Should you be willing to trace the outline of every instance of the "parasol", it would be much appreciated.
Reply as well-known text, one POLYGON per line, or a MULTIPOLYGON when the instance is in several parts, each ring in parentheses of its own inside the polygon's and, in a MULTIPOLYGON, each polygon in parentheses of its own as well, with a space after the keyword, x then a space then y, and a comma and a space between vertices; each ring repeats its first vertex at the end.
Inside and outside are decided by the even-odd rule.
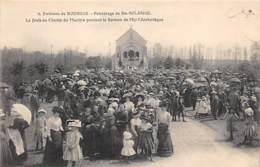
POLYGON ((89 87, 89 89, 96 90, 98 90, 98 87, 94 85, 93 85, 89 87))
POLYGON ((215 70, 211 73, 218 74, 222 74, 222 72, 218 70, 215 70))
POLYGON ((140 97, 144 98, 145 96, 145 94, 141 92, 139 93, 138 93, 134 96, 136 97, 140 97))
POLYGON ((194 83, 194 81, 192 79, 188 78, 189 79, 185 79, 185 83, 186 82, 193 85, 194 83))
POLYGON ((123 98, 128 98, 132 97, 132 93, 130 92, 129 92, 125 94, 124 93, 123 98))
POLYGON ((217 86, 218 84, 216 82, 212 81, 210 84, 210 86, 217 86))
POLYGON ((87 84, 87 82, 83 80, 80 80, 76 83, 81 86, 86 86, 87 84))
POLYGON ((52 81, 48 78, 44 80, 43 83, 45 85, 51 85, 52 83, 52 81))
POLYGON ((0 83, 0 88, 9 88, 10 86, 8 84, 1 82, 0 83))
POLYGON ((207 85, 200 83, 194 83, 196 84, 192 87, 194 88, 198 88, 207 87, 207 85))
POLYGON ((198 82, 207 82, 207 79, 203 77, 200 77, 195 80, 198 82))
POLYGON ((166 79, 171 80, 175 80, 176 78, 172 76, 168 76, 170 77, 166 77, 166 79))
POLYGON ((28 124, 30 124, 32 116, 31 112, 25 105, 21 104, 13 104, 12 107, 12 111, 16 113, 22 117, 28 124))
POLYGON ((256 87, 254 91, 256 94, 260 94, 260 88, 258 87, 256 87))
POLYGON ((237 83, 241 83, 241 81, 237 78, 232 78, 228 81, 230 82, 237 83))

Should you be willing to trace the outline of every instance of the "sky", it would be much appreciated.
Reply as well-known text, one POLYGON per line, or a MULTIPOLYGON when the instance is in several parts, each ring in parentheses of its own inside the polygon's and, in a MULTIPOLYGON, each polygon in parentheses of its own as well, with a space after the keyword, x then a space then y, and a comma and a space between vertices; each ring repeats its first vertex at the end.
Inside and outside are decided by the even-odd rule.
POLYGON ((135 30, 147 40, 148 47, 156 43, 160 43, 165 46, 187 46, 199 43, 211 47, 222 46, 229 47, 236 45, 247 46, 251 44, 251 40, 255 41, 260 40, 260 0, 248 1, 244 0, 230 1, 217 0, 203 1, 190 1, 186 0, 182 1, 138 1, 133 0, 125 1, 86 1, 82 0, 78 1, 40 0, 42 1, 28 0, 0 0, 0 14, 1 18, 0 23, 0 38, 1 40, 0 47, 21 47, 28 50, 37 50, 49 52, 52 44, 53 52, 67 48, 78 49, 82 51, 88 51, 88 53, 100 53, 105 54, 111 51, 113 53, 115 49, 115 41, 126 31, 132 26, 135 30), (131 11, 137 11, 139 10, 152 12, 149 17, 163 18, 164 22, 143 22, 89 23, 26 23, 25 18, 37 17, 37 12, 86 11, 91 12, 96 11, 100 12, 131 11), (242 14, 232 18, 229 18, 243 10, 252 10, 254 15, 247 16, 242 14))

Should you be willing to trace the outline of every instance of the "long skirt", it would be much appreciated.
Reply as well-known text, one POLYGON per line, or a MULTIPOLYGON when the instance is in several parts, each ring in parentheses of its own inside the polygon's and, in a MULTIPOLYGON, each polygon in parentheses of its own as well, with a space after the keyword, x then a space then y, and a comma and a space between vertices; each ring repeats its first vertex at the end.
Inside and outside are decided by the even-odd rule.
POLYGON ((244 132, 246 127, 245 128, 245 123, 242 121, 234 121, 232 124, 233 137, 233 141, 231 141, 235 144, 233 145, 238 145, 243 144, 243 143, 245 140, 245 136, 244 132))
POLYGON ((8 143, 5 139, 1 139, 0 144, 1 147, 0 148, 1 152, 0 153, 1 158, 0 163, 1 165, 6 166, 10 165, 12 163, 13 157, 8 143))
POLYGON ((44 153, 43 164, 45 166, 61 166, 62 164, 63 149, 62 144, 63 140, 62 139, 62 132, 58 131, 50 130, 52 140, 51 142, 49 138, 47 138, 46 148, 44 153))
POLYGON ((150 131, 141 131, 139 136, 138 147, 141 151, 141 154, 150 155, 151 155, 154 148, 154 140, 152 132, 153 132, 152 130, 150 131))
POLYGON ((102 134, 102 146, 101 153, 103 157, 107 158, 114 158, 120 155, 120 152, 123 146, 122 140, 118 131, 115 126, 111 126, 113 127, 107 128, 105 129, 102 134))
POLYGON ((157 152, 159 156, 171 156, 173 153, 173 146, 171 136, 169 130, 169 128, 167 124, 160 123, 158 127, 158 131, 157 135, 158 141, 159 142, 158 145, 157 152))

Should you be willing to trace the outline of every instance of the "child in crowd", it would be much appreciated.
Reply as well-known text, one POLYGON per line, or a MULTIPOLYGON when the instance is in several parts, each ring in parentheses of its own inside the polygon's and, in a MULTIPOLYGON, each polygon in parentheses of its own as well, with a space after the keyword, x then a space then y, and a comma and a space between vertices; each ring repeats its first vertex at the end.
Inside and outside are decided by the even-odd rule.
POLYGON ((123 136, 123 147, 121 151, 121 154, 126 162, 128 163, 129 161, 129 157, 130 157, 136 154, 136 153, 133 147, 134 145, 134 141, 132 139, 132 134, 130 132, 126 131, 124 131, 123 136))
POLYGON ((210 111, 210 105, 208 100, 207 97, 203 96, 202 99, 201 104, 203 111, 203 113, 209 113, 210 111))
POLYGON ((43 150, 45 147, 47 136, 47 123, 46 114, 47 114, 46 110, 42 109, 40 109, 37 114, 36 123, 35 131, 36 143, 36 150, 43 150))
POLYGON ((182 121, 185 122, 186 122, 184 116, 185 118, 184 109, 184 103, 183 105, 184 100, 182 96, 181 95, 178 101, 178 106, 177 104, 178 108, 178 119, 180 122, 180 117, 182 117, 182 121))
POLYGON ((68 127, 69 127, 69 131, 66 134, 65 145, 63 154, 63 158, 66 162, 67 160, 67 167, 75 166, 76 164, 76 162, 80 161, 83 157, 81 149, 79 144, 82 137, 81 132, 80 134, 79 129, 81 126, 81 121, 79 120, 76 120, 69 122, 68 127))

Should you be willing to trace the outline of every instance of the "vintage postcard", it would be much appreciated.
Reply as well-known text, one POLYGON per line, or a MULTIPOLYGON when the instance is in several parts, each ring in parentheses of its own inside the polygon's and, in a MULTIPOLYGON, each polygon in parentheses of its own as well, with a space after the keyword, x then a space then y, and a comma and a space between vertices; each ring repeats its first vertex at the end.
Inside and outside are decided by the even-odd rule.
POLYGON ((0 104, 1 154, 0 167, 23 167, 66 167, 118 167, 127 166, 138 167, 260 167, 260 0, 249 0, 127 0, 0 0, 0 104))

